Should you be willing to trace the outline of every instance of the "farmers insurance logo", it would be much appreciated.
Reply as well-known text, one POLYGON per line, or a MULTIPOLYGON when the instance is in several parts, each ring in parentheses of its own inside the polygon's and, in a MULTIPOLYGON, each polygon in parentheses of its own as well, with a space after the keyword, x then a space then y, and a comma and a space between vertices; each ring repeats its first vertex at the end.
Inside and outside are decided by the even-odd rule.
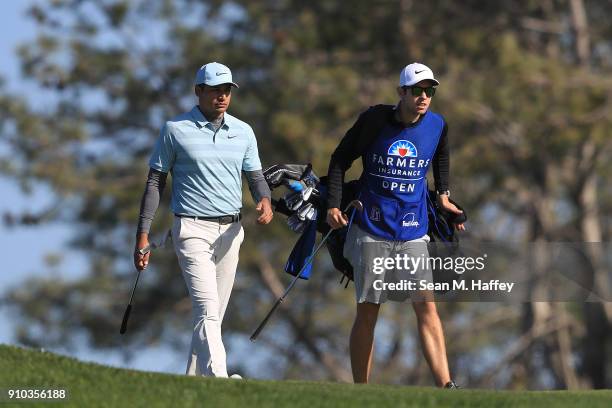
POLYGON ((388 150, 388 155, 392 156, 409 157, 417 157, 417 150, 413 143, 407 140, 398 140, 391 145, 388 150))
POLYGON ((403 218, 402 223, 402 227, 419 227, 419 222, 415 220, 415 214, 413 213, 406 213, 403 218))

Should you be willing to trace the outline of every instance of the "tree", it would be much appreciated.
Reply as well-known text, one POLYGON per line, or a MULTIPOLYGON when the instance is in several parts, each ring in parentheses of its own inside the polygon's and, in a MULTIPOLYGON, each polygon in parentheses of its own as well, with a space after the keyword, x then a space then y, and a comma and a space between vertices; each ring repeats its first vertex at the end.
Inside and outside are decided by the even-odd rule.
MULTIPOLYGON (((433 107, 448 118, 453 153, 452 184, 470 211, 476 236, 541 242, 556 237, 608 240, 610 227, 603 221, 610 208, 610 196, 597 197, 608 179, 610 76, 610 29, 606 19, 611 6, 604 2, 559 1, 533 2, 463 2, 461 8, 451 2, 352 2, 350 7, 339 1, 311 2, 127 1, 55 0, 33 8, 30 13, 41 29, 41 36, 20 50, 23 72, 54 97, 43 110, 33 109, 27 98, 0 92, 1 140, 12 149, 1 161, 3 171, 26 185, 34 180, 48 183, 57 196, 52 206, 39 214, 8 214, 6 219, 19 223, 61 219, 79 226, 73 244, 91 256, 91 274, 77 281, 37 280, 7 295, 24 320, 18 339, 26 344, 69 345, 74 333, 86 333, 93 347, 133 349, 164 341, 186 349, 188 324, 189 302, 172 251, 158 252, 142 283, 127 340, 115 335, 133 274, 130 260, 140 197, 147 171, 147 159, 162 122, 193 105, 191 77, 203 62, 217 60, 230 66, 241 85, 230 110, 254 125, 264 163, 311 161, 318 174, 325 174, 330 153, 360 111, 377 102, 394 103, 397 72, 406 63, 422 59, 443 79, 433 107), (513 229, 488 229, 491 211, 513 229), (560 219, 553 209, 560 205, 568 207, 571 217, 560 219)), ((595 387, 605 386, 608 363, 601 357, 611 342, 603 334, 592 340, 597 327, 609 333, 610 313, 600 304, 586 305, 583 316, 572 314, 570 306, 533 303, 523 309, 454 304, 441 305, 450 337, 449 357, 467 384, 543 388, 542 376, 553 376, 555 387, 582 387, 586 378, 595 387), (497 372, 494 361, 482 373, 475 370, 483 349, 494 349, 513 370, 513 379, 497 372), (568 353, 585 362, 584 371, 574 369, 568 353), (588 327, 582 337, 572 329, 588 327), (538 355, 546 356, 539 365, 532 364, 538 355), (481 327, 479 336, 465 326, 481 327), (515 341, 510 348, 500 338, 515 341)), ((264 334, 259 347, 275 351, 268 365, 276 376, 350 380, 345 350, 354 301, 351 292, 340 290, 329 262, 322 256, 315 267, 320 273, 295 295, 264 334)), ((244 221, 247 231, 237 282, 224 329, 229 337, 242 338, 253 329, 283 285, 279 272, 294 239, 278 216, 272 227, 263 232, 255 228, 250 200, 244 221)), ((380 381, 396 381, 394 373, 404 371, 403 382, 429 384, 423 358, 401 359, 419 346, 404 317, 406 304, 386 307, 380 323, 388 332, 377 345, 383 360, 380 381)), ((152 231, 163 231, 169 223, 167 190, 152 231)))

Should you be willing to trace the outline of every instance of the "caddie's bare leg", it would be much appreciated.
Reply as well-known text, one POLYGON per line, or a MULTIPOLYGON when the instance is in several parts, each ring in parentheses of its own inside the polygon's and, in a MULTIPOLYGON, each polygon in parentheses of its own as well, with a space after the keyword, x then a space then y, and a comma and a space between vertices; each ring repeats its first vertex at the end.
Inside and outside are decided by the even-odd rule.
POLYGON ((374 331, 380 306, 379 304, 369 303, 358 303, 356 317, 352 329, 350 339, 350 351, 352 372, 355 383, 368 383, 372 364, 373 349, 374 331))
POLYGON ((437 386, 442 387, 450 381, 450 376, 446 351, 444 335, 442 326, 435 303, 430 301, 417 301, 412 303, 417 319, 418 329, 424 355, 428 363, 437 386))

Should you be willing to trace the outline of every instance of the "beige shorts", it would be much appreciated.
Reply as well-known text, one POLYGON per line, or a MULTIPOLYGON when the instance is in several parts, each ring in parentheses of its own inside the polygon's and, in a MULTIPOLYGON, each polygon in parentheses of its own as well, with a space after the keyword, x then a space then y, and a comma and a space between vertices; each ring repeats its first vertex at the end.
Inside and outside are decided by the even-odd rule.
POLYGON ((348 232, 344 249, 344 255, 352 264, 354 271, 354 278, 357 302, 362 303, 366 302, 379 304, 384 303, 388 300, 402 302, 408 299, 416 300, 422 294, 421 285, 432 282, 432 272, 428 260, 429 256, 427 245, 430 239, 427 234, 417 239, 409 241, 389 241, 370 234, 364 231, 354 223, 348 232))

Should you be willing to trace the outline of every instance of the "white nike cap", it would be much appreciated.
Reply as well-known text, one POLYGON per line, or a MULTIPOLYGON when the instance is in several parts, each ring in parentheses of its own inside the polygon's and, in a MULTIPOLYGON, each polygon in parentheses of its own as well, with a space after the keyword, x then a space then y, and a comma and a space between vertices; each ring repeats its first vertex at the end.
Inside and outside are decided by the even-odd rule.
POLYGON ((194 83, 196 85, 204 84, 210 86, 215 86, 228 83, 237 88, 239 88, 237 84, 233 82, 231 70, 225 65, 216 62, 212 62, 202 66, 197 72, 194 83))
POLYGON ((430 68, 423 64, 414 62, 408 65, 401 71, 400 76, 399 85, 400 87, 407 86, 411 86, 423 80, 430 80, 434 82, 436 86, 439 85, 439 81, 434 78, 434 74, 430 68))

